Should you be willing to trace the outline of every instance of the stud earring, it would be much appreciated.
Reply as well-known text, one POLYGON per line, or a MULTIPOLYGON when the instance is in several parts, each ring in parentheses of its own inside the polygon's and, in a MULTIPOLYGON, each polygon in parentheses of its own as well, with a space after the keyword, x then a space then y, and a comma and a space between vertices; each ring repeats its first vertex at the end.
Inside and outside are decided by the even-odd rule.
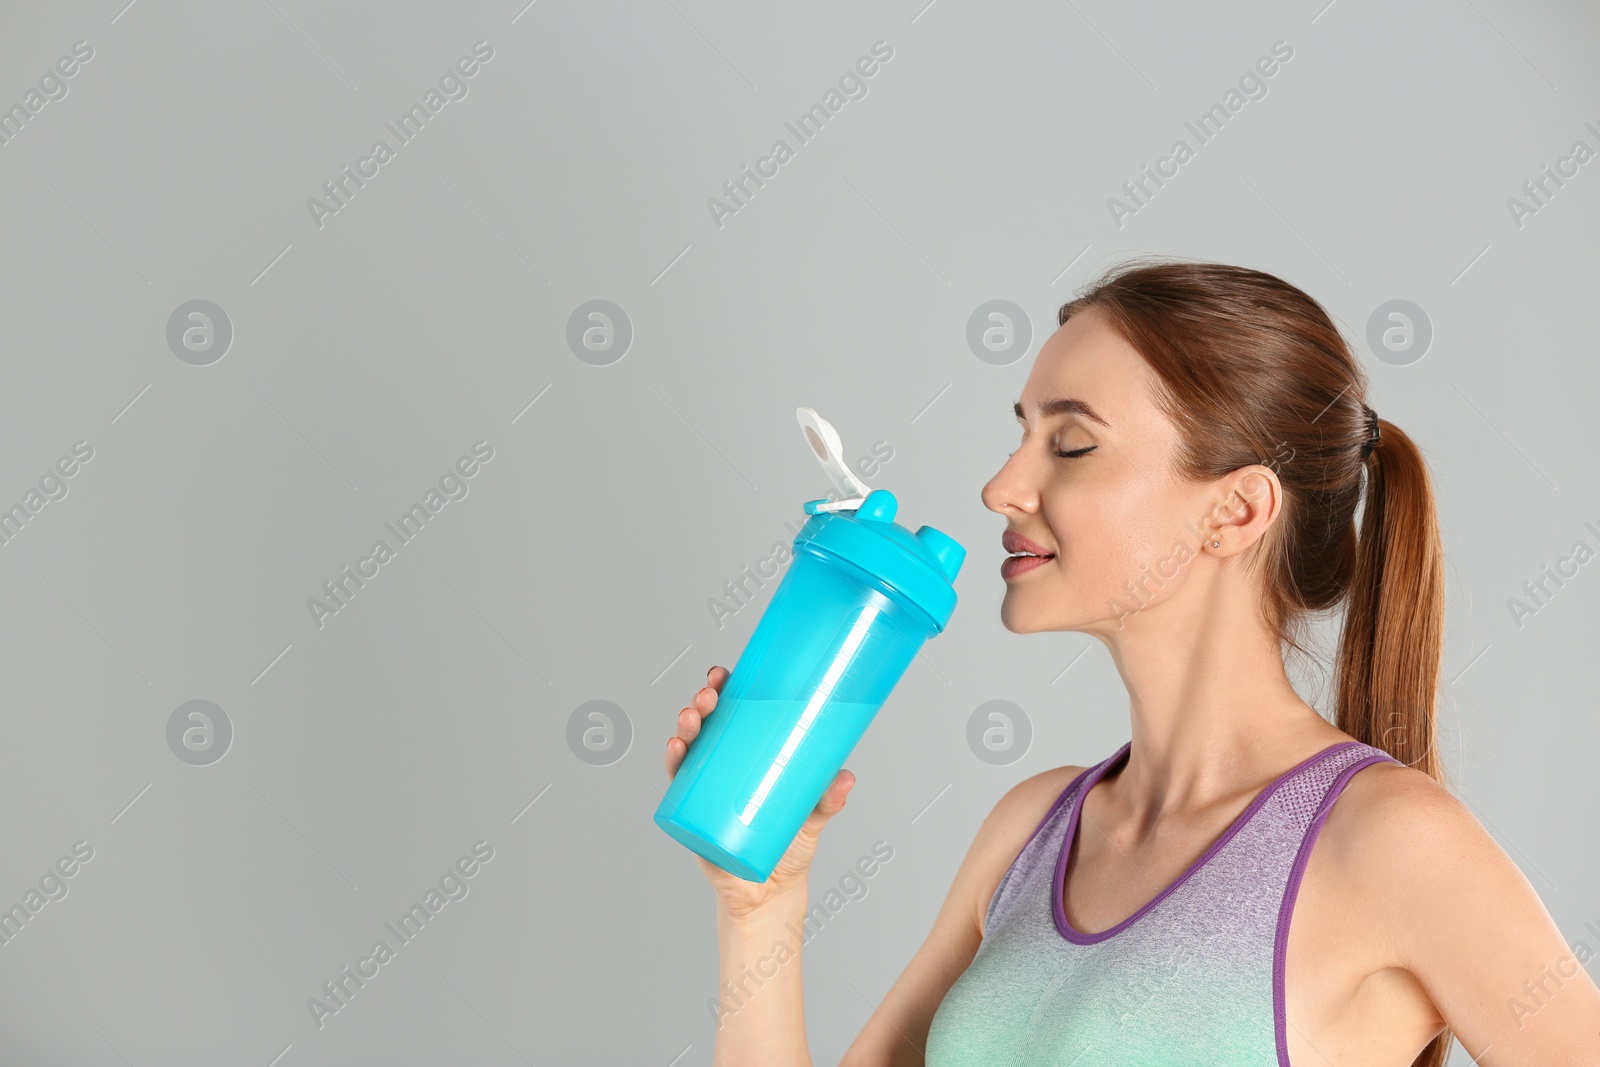
POLYGON ((1215 548, 1220 546, 1220 542, 1214 539, 1211 543, 1211 547, 1215 548))

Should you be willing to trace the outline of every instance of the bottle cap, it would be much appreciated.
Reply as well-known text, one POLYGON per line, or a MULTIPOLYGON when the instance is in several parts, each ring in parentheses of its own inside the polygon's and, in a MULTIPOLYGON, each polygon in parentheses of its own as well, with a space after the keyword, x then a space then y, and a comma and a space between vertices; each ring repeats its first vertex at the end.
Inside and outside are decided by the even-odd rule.
POLYGON ((889 490, 870 489, 845 465, 839 436, 830 424, 810 408, 798 408, 797 417, 813 452, 838 488, 854 495, 839 501, 811 500, 803 505, 810 518, 795 538, 794 548, 848 561, 925 612, 937 631, 944 631, 958 599, 952 586, 967 553, 963 546, 942 532, 926 524, 913 532, 895 521, 899 503, 889 490))

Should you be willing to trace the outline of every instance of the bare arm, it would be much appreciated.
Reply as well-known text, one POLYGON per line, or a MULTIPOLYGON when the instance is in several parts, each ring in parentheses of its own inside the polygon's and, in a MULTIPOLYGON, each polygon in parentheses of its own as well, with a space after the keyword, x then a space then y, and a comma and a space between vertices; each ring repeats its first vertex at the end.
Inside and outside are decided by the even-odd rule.
POLYGON ((803 891, 795 898, 770 900, 758 912, 738 917, 719 904, 717 915, 719 954, 719 999, 713 1060, 715 1066, 758 1064, 768 1067, 812 1067, 805 1030, 801 973, 801 936, 807 899, 803 891))
MULTIPOLYGON (((808 897, 807 876, 823 825, 842 809, 855 780, 851 771, 839 770, 765 883, 745 881, 698 856, 694 857, 715 891, 719 948, 719 991, 713 1061, 716 1066, 759 1064, 765 1067, 812 1067, 804 1027, 800 958, 801 930, 808 897)), ((708 683, 678 715, 676 734, 667 740, 664 763, 669 779, 676 776, 706 717, 713 713, 731 672, 716 665, 707 672, 708 683)))
POLYGON ((963 860, 925 941, 877 1007, 841 1061, 839 1067, 923 1067, 927 1038, 935 1011, 952 985, 970 964, 982 940, 984 918, 997 885, 1057 798, 1082 767, 1061 767, 1034 776, 1011 788, 986 817, 963 860))
MULTIPOLYGON (((1378 903, 1381 928, 1387 931, 1395 963, 1412 972, 1468 1054, 1485 1067, 1600 1067, 1600 991, 1582 963, 1593 955, 1580 944, 1570 948, 1529 881, 1460 800, 1426 775, 1395 773, 1393 788, 1368 790, 1361 806, 1344 813, 1347 824, 1359 821, 1358 848, 1349 848, 1348 876, 1378 903)), ((1336 806, 1329 820, 1341 816, 1336 806)))

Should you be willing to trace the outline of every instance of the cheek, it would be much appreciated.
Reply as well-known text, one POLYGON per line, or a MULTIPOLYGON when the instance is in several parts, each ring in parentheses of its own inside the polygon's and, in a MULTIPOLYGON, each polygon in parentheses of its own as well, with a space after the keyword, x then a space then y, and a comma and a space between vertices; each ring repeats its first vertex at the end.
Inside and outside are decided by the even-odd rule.
POLYGON ((1172 572, 1173 545, 1179 541, 1192 545, 1196 535, 1187 532, 1172 500, 1127 485, 1113 490, 1083 493, 1053 516, 1051 524, 1062 544, 1064 579, 1092 601, 1104 602, 1107 598, 1125 594, 1128 582, 1137 582, 1157 568, 1172 572))

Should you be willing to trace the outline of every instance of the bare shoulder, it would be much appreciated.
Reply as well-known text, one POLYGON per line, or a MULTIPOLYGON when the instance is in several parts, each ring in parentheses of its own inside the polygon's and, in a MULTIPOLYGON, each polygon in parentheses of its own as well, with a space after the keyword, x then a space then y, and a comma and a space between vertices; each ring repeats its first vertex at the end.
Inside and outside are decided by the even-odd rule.
POLYGON ((1448 886, 1464 871, 1495 872, 1503 891, 1515 892, 1527 882, 1468 807, 1444 785, 1416 768, 1385 762, 1367 767, 1352 777, 1330 811, 1321 830, 1311 862, 1320 864, 1321 874, 1349 893, 1376 931, 1384 932, 1393 963, 1405 955, 1403 941, 1424 913, 1447 906, 1448 886))
POLYGON ((1350 779, 1328 815, 1319 835, 1319 847, 1345 861, 1340 867, 1364 867, 1363 873, 1371 874, 1373 866, 1415 855, 1424 836, 1453 848, 1469 848, 1482 829, 1468 808, 1444 786, 1423 771, 1387 761, 1364 768, 1350 779))
POLYGON ((972 918, 981 935, 984 919, 994 893, 1006 872, 1068 787, 1086 768, 1082 766, 1066 765, 1037 773, 1015 784, 998 801, 985 819, 972 844, 974 867, 973 871, 972 918))

